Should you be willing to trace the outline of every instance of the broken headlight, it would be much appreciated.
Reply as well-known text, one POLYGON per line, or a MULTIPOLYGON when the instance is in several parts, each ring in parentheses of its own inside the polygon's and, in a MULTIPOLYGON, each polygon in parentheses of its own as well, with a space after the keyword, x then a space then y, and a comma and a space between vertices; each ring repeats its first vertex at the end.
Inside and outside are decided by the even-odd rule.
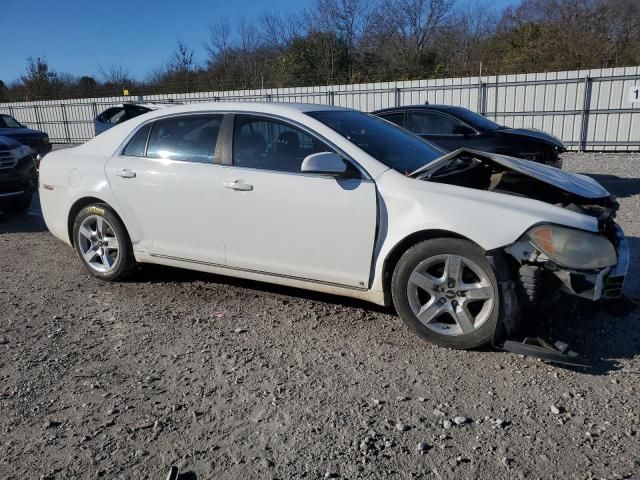
POLYGON ((617 264, 617 255, 614 246, 606 237, 583 231, 551 225, 543 225, 530 230, 527 235, 533 245, 552 260, 563 267, 584 270, 602 268, 617 264))

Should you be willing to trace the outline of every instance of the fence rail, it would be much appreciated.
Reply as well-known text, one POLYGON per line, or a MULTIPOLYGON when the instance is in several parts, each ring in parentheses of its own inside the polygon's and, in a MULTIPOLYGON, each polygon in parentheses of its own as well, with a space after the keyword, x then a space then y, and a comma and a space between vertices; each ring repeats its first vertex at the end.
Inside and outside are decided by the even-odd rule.
POLYGON ((371 111, 379 108, 426 103, 444 103, 469 108, 507 126, 519 128, 535 128, 549 132, 560 138, 570 149, 640 151, 640 102, 633 102, 629 91, 640 84, 640 66, 634 67, 511 75, 388 82, 377 83, 213 92, 208 92, 10 103, 0 104, 0 113, 8 113, 29 127, 46 131, 54 143, 80 143, 94 137, 93 119, 105 109, 123 102, 173 102, 188 103, 214 101, 279 101, 327 104, 371 111))

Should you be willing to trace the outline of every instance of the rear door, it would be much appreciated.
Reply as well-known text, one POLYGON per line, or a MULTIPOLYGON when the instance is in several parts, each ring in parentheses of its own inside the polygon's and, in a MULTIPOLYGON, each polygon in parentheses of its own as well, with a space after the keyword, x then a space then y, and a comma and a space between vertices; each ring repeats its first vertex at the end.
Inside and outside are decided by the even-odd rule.
POLYGON ((107 177, 116 197, 126 216, 138 225, 142 235, 139 248, 157 256, 166 257, 224 265, 225 261, 221 227, 221 189, 220 166, 214 163, 214 154, 222 118, 220 114, 196 114, 169 117, 157 120, 142 127, 131 139, 121 155, 116 155, 109 160, 106 167, 107 177))
POLYGON ((228 267, 359 288, 368 288, 375 236, 377 203, 375 185, 354 167, 352 178, 336 178, 324 175, 302 174, 299 168, 307 154, 336 150, 304 128, 282 120, 264 116, 235 115, 232 153, 233 165, 222 167, 224 215, 223 225, 228 267))

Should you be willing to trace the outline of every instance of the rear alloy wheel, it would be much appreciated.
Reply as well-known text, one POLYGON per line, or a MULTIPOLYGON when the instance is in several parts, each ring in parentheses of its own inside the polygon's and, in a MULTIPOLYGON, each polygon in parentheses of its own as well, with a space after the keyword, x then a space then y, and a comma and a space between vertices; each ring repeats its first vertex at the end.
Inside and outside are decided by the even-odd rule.
POLYGON ((435 239, 422 242, 409 249, 401 258, 396 267, 392 281, 392 294, 397 311, 408 326, 430 341, 439 345, 455 348, 473 348, 488 343, 492 338, 499 315, 499 292, 495 275, 482 250, 470 242, 459 239, 435 239))
POLYGON ((119 218, 105 205, 87 205, 77 216, 73 228, 74 245, 78 254, 86 269, 93 275, 104 280, 116 280, 123 277, 130 269, 133 263, 132 249, 125 229, 119 218))

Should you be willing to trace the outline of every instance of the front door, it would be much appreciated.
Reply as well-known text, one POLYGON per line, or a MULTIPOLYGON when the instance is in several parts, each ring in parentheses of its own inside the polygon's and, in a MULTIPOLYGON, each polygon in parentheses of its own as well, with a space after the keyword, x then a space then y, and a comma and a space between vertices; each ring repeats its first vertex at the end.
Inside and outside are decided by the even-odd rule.
POLYGON ((223 187, 225 208, 223 225, 228 267, 236 268, 360 288, 368 288, 375 237, 376 219, 376 191, 374 182, 364 178, 354 166, 352 178, 335 178, 330 176, 303 174, 300 169, 303 160, 309 154, 333 150, 312 134, 285 122, 262 116, 236 115, 233 136, 233 166, 222 166, 223 187))
POLYGON ((160 119, 141 128, 131 139, 121 155, 116 155, 107 163, 106 171, 109 182, 116 197, 127 218, 138 226, 141 232, 140 245, 134 245, 135 250, 142 250, 154 255, 206 262, 224 265, 225 261, 221 225, 221 189, 220 166, 212 163, 222 115, 199 114, 177 116, 160 119))

